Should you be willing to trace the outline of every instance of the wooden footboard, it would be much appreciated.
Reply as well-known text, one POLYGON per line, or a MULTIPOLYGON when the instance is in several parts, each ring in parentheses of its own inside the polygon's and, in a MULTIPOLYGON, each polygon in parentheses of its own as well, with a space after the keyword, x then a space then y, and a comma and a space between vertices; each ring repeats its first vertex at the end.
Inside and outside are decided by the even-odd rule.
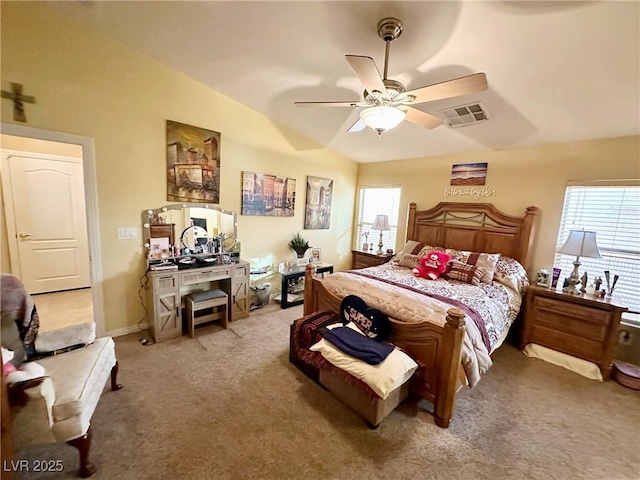
MULTIPOLYGON (((435 421, 438 426, 445 428, 449 426, 453 413, 456 392, 461 384, 459 380, 461 372, 461 349, 465 323, 464 314, 461 310, 453 308, 447 312, 446 323, 443 327, 426 322, 413 324, 392 320, 392 331, 390 340, 409 354, 420 366, 411 383, 411 390, 433 404, 435 421)), ((327 310, 340 313, 341 299, 333 296, 324 287, 321 280, 314 278, 316 268, 312 265, 308 265, 305 274, 304 315, 319 311, 327 310)))

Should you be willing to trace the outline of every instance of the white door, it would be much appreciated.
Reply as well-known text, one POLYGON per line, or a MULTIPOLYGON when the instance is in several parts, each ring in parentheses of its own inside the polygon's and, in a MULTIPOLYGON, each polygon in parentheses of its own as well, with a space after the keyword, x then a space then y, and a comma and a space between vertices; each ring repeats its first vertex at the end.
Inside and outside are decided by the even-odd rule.
POLYGON ((82 160, 69 157, 41 158, 34 156, 7 155, 11 190, 11 199, 17 246, 17 256, 19 272, 13 272, 20 277, 28 291, 32 294, 89 287, 91 284, 86 219, 82 160))

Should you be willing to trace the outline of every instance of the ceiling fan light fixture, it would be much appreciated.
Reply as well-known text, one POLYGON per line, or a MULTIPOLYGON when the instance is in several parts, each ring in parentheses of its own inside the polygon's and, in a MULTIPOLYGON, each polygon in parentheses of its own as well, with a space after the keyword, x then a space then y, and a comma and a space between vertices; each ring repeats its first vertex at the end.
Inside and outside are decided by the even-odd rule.
POLYGON ((405 119, 406 112, 398 108, 387 106, 377 106, 373 107, 367 108, 360 112, 360 117, 365 123, 369 127, 375 131, 381 133, 394 128, 400 124, 405 119))

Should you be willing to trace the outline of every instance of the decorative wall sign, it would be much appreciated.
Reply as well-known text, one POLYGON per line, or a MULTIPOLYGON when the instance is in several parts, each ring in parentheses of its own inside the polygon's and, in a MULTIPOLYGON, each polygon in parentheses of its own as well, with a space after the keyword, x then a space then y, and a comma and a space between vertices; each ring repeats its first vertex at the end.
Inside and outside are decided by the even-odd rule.
POLYGON ((450 185, 455 186, 478 186, 485 185, 488 163, 472 163, 470 164, 453 164, 452 169, 450 185))
POLYGON ((288 217, 294 216, 296 179, 261 173, 246 172, 242 171, 242 200, 241 215, 275 216, 288 217))
POLYGON ((220 147, 221 133, 172 121, 167 120, 167 197, 169 201, 218 204, 220 188, 220 147))
POLYGON ((495 196, 497 192, 489 186, 485 186, 481 188, 460 188, 444 187, 444 196, 469 196, 477 200, 482 197, 490 197, 495 196))
POLYGON ((307 176, 306 200, 305 211, 304 229, 330 229, 330 224, 331 208, 333 184, 333 180, 319 177, 307 176))

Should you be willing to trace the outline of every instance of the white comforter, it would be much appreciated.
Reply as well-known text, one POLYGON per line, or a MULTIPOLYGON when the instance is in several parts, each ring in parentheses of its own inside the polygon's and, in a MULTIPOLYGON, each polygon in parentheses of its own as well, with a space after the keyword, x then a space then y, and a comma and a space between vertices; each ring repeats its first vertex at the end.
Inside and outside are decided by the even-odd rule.
MULTIPOLYGON (((492 364, 490 353, 499 346, 518 313, 522 299, 519 293, 497 282, 475 286, 456 281, 440 279, 436 281, 415 277, 410 269, 391 263, 376 267, 371 267, 358 271, 420 290, 457 300, 478 312, 484 321, 489 342, 489 349, 485 346, 480 331, 473 320, 467 317, 462 349, 462 363, 469 385, 473 387, 492 364)), ((323 286, 333 295, 340 298, 351 294, 360 296, 369 307, 379 309, 392 318, 407 322, 418 322, 427 321, 441 326, 445 324, 446 313, 451 305, 434 298, 384 282, 347 272, 337 272, 323 279, 323 286)))

